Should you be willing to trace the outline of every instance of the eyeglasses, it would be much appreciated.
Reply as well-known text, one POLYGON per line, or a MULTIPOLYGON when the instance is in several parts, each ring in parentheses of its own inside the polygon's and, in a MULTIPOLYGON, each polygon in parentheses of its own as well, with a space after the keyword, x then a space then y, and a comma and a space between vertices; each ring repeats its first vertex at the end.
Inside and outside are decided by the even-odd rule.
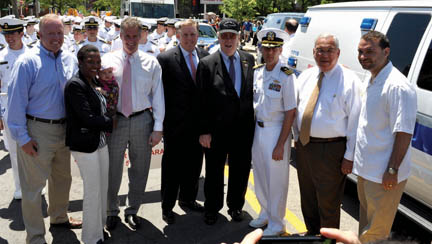
POLYGON ((332 54, 336 52, 338 50, 335 48, 331 48, 325 49, 321 48, 317 48, 314 50, 318 53, 317 54, 321 55, 328 54, 332 54))

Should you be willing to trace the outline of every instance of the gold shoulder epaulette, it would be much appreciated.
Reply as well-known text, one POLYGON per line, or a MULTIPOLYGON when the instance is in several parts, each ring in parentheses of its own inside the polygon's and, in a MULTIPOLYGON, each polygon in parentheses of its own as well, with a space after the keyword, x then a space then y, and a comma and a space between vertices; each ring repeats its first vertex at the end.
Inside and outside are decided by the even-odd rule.
POLYGON ((293 70, 292 70, 287 67, 283 66, 282 68, 281 66, 281 72, 282 70, 285 74, 290 75, 294 73, 293 70))
POLYGON ((100 41, 106 44, 109 44, 106 40, 99 38, 99 42, 100 41))
POLYGON ((265 65, 266 64, 261 63, 263 64, 258 64, 253 67, 253 69, 256 69, 261 67, 265 65))

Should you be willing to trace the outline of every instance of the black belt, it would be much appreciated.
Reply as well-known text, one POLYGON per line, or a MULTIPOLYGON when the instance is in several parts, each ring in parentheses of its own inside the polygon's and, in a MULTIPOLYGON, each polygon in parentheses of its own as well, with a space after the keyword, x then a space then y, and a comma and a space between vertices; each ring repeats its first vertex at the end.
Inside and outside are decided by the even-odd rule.
POLYGON ((333 142, 346 141, 346 137, 342 137, 326 138, 322 138, 310 137, 310 142, 313 143, 326 143, 333 142))
POLYGON ((26 114, 26 118, 30 120, 46 123, 53 124, 61 124, 65 123, 66 119, 62 118, 62 119, 55 120, 39 118, 26 114))
MULTIPOLYGON (((129 115, 127 118, 130 118, 141 114, 145 112, 145 111, 149 111, 151 109, 149 108, 143 110, 136 112, 135 112, 129 115)), ((122 116, 125 117, 126 117, 125 115, 120 112, 117 112, 117 114, 122 116)))

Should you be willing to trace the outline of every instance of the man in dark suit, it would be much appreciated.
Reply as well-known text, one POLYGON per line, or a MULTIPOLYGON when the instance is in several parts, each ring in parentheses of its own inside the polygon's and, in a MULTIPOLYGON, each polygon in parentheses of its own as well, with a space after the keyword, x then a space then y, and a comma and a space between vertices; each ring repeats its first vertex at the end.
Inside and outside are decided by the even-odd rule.
POLYGON ((202 85, 202 97, 200 117, 200 143, 205 148, 206 160, 206 176, 204 188, 205 196, 205 214, 204 219, 207 224, 212 225, 217 221, 217 213, 223 207, 224 187, 224 165, 228 156, 229 175, 227 199, 228 213, 235 222, 243 220, 242 209, 244 204, 251 162, 251 148, 253 140, 254 126, 253 93, 253 72, 254 60, 253 56, 245 52, 238 50, 240 25, 233 19, 225 19, 220 22, 218 36, 220 47, 218 51, 202 59, 199 64, 197 74, 198 83, 202 85))
POLYGON ((202 166, 203 154, 203 150, 199 142, 199 132, 198 128, 200 96, 200 90, 196 80, 196 68, 201 58, 207 56, 208 52, 196 47, 198 36, 198 23, 189 19, 180 23, 180 45, 165 52, 160 54, 157 58, 162 68, 162 78, 165 94, 165 109, 166 109, 163 129, 164 135, 164 154, 162 158, 162 188, 161 186, 163 218, 169 225, 175 222, 175 216, 172 210, 179 192, 179 205, 183 208, 194 211, 203 211, 203 207, 196 202, 196 198, 198 190, 198 182, 202 166))

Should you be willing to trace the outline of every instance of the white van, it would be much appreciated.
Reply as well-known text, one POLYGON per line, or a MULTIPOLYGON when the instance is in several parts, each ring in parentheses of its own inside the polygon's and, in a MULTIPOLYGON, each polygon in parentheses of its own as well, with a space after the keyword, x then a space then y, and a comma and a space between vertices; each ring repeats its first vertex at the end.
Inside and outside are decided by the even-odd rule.
POLYGON ((432 209, 432 1, 369 1, 367 2, 350 2, 329 4, 310 7, 301 21, 294 38, 288 63, 297 74, 314 65, 313 52, 314 41, 318 35, 324 32, 335 34, 339 38, 341 51, 339 62, 343 65, 355 71, 364 82, 368 79, 369 73, 361 68, 357 58, 357 48, 361 36, 370 30, 376 30, 386 34, 390 41, 391 48, 390 59, 395 67, 399 69, 411 82, 417 85, 418 106, 416 126, 412 142, 412 167, 411 174, 406 187, 405 193, 419 202, 421 207, 425 207, 426 211, 417 212, 413 207, 401 203, 400 210, 432 231, 431 217, 432 209))

